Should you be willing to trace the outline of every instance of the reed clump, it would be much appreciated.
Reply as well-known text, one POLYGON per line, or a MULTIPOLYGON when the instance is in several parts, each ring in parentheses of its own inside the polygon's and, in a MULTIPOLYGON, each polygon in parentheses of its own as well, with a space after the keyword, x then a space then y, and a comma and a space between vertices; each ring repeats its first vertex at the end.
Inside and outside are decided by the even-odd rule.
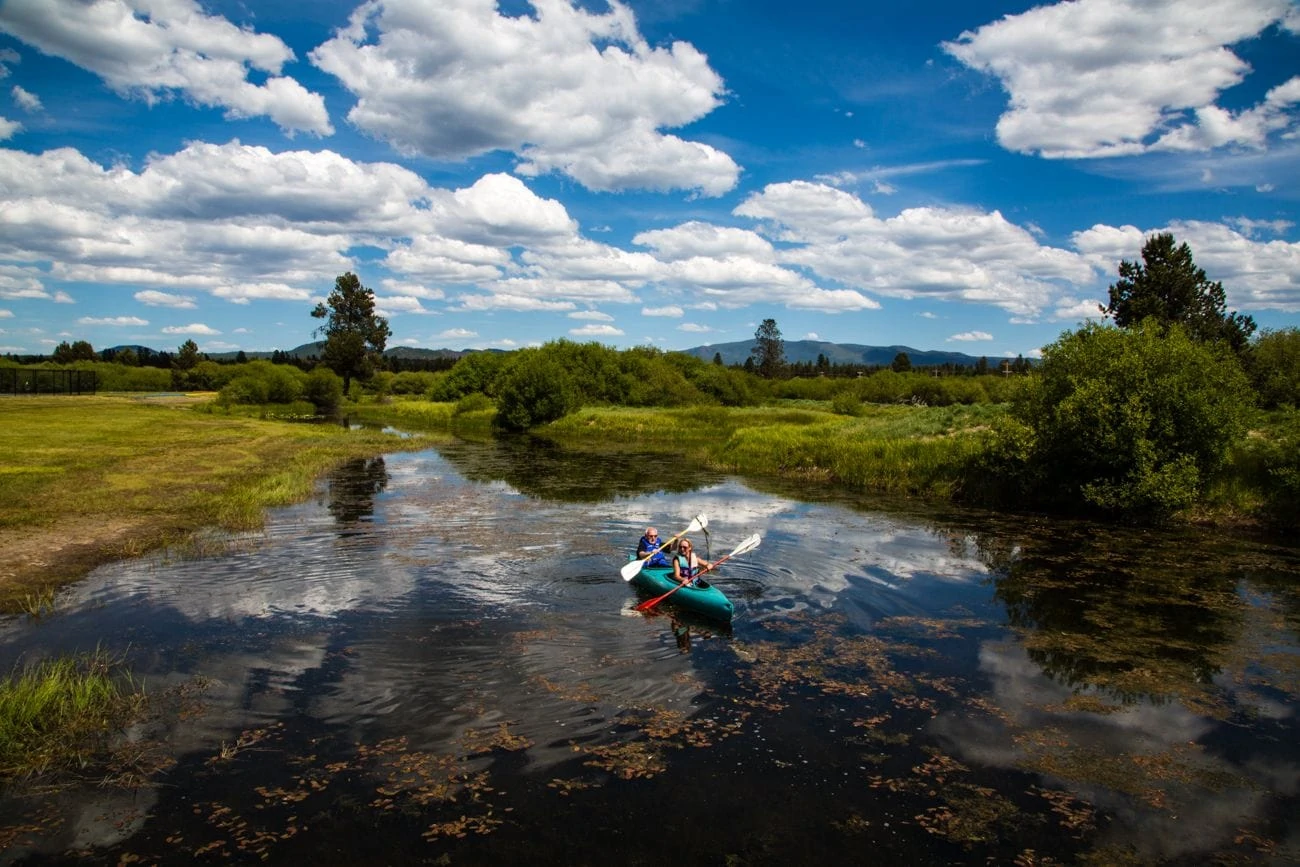
POLYGON ((144 692, 138 689, 118 661, 102 650, 78 656, 48 659, 17 669, 0 682, 0 780, 86 769, 103 752, 112 733, 122 728, 140 713, 145 700, 144 692))

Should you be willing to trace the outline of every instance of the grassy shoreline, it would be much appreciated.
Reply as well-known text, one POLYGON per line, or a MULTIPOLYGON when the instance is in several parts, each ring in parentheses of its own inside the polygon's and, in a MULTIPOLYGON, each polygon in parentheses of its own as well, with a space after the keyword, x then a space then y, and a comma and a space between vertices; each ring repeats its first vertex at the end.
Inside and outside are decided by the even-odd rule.
POLYGON ((199 530, 214 527, 235 531, 260 528, 267 508, 303 500, 323 473, 347 459, 423 447, 428 437, 404 438, 377 430, 351 430, 338 425, 297 423, 191 410, 207 397, 144 399, 136 396, 98 395, 4 398, 0 403, 0 456, 0 574, 0 612, 30 610, 101 563, 191 541, 199 530))
POLYGON ((537 433, 566 446, 617 441, 684 451, 718 471, 797 478, 858 491, 951 499, 969 460, 984 449, 990 426, 1003 409, 988 405, 924 408, 902 405, 864 405, 856 417, 833 413, 822 402, 804 401, 753 409, 585 409, 538 429, 537 433))

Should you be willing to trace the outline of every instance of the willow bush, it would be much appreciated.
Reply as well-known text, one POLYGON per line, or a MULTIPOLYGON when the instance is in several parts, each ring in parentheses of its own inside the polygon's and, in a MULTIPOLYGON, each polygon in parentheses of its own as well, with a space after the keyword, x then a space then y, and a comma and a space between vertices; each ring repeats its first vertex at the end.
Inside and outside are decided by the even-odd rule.
POLYGON ((1194 504, 1226 460, 1231 446, 1244 434, 1252 393, 1235 356, 1225 346, 1195 342, 1177 325, 1166 328, 1149 319, 1135 327, 1124 329, 1094 324, 1066 334, 1045 349, 1040 371, 1014 404, 1011 419, 1000 429, 998 440, 980 472, 998 474, 1013 482, 1013 492, 1038 502, 1062 507, 1092 506, 1106 511, 1163 515, 1194 504))

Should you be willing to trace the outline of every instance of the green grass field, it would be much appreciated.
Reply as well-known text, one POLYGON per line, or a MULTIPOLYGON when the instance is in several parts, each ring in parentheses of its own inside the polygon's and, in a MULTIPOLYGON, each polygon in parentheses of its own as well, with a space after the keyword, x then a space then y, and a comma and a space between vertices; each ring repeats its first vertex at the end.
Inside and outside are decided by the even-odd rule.
POLYGON ((193 411, 190 401, 157 402, 128 396, 0 398, 0 549, 7 552, 0 565, 0 610, 22 610, 24 603, 82 575, 99 563, 163 546, 182 543, 200 528, 250 529, 261 526, 266 508, 305 499, 322 472, 348 458, 420 447, 427 439, 405 439, 376 430, 351 430, 336 424, 307 424, 193 411))

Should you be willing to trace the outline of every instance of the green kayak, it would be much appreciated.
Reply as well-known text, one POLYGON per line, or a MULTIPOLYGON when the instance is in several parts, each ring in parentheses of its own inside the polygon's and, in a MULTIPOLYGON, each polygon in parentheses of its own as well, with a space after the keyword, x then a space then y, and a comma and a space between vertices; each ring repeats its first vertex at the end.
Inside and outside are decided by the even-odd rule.
MULTIPOLYGON (((674 604, 680 608, 714 620, 730 623, 733 613, 733 604, 723 593, 701 577, 695 584, 683 587, 664 600, 663 605, 674 604)), ((639 590, 651 598, 663 595, 678 586, 670 567, 654 567, 646 566, 630 582, 639 590)))

